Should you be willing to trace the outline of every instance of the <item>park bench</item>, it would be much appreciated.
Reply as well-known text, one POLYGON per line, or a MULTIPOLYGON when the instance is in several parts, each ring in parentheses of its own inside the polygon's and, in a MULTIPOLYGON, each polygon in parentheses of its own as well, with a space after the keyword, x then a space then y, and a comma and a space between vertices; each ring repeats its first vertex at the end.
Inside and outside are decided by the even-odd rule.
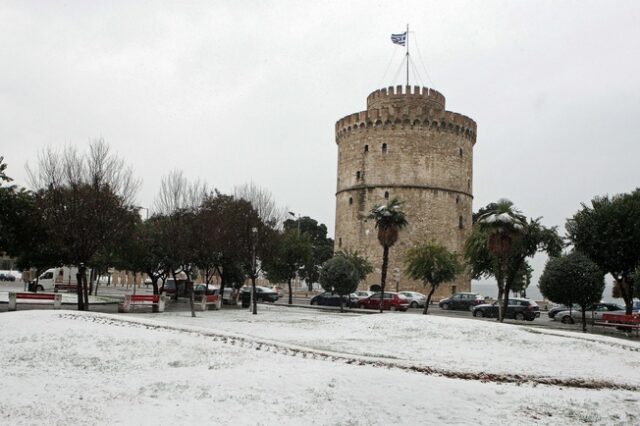
POLYGON ((629 315, 623 314, 614 314, 610 313, 608 314, 603 314, 601 319, 594 322, 594 326, 614 327, 628 332, 629 331, 635 330, 637 336, 639 335, 640 325, 640 313, 634 313, 629 315))
POLYGON ((60 309, 61 307, 62 295, 58 294, 42 293, 23 293, 9 292, 9 304, 8 311, 15 311, 18 301, 23 301, 19 303, 29 303, 23 300, 40 301, 52 301, 54 306, 52 307, 55 309, 60 309))
POLYGON ((151 307, 153 312, 164 312, 165 304, 165 295, 125 295, 124 302, 119 305, 119 312, 128 313, 134 308, 141 307, 151 307))
POLYGON ((220 309, 220 298, 218 294, 214 295, 203 295, 200 301, 196 306, 202 311, 205 311, 209 309, 217 310, 220 309))
POLYGON ((76 284, 64 284, 56 283, 58 284, 54 284, 54 292, 56 292, 56 293, 61 290, 65 290, 68 292, 72 292, 77 293, 78 291, 78 285, 76 284))

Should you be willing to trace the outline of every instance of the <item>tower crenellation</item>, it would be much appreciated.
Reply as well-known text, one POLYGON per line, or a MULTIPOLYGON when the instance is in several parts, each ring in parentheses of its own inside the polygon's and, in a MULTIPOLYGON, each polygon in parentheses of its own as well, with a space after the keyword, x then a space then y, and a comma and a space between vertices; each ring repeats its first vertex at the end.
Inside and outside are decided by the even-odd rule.
POLYGON ((371 93, 367 98, 367 109, 394 108, 400 105, 405 106, 421 106, 438 110, 445 110, 445 97, 438 91, 426 87, 416 86, 403 86, 399 85, 394 88, 393 86, 377 90, 371 93))
MULTIPOLYGON (((335 126, 335 139, 338 146, 338 169, 336 199, 335 250, 356 250, 367 257, 376 268, 381 264, 381 251, 373 223, 365 218, 372 208, 394 198, 402 200, 409 223, 408 229, 402 231, 398 242, 391 253, 389 269, 404 270, 403 258, 406 250, 416 244, 436 240, 455 252, 461 253, 471 228, 472 206, 472 165, 477 126, 474 120, 464 115, 445 110, 445 96, 436 90, 418 86, 394 86, 373 91, 367 98, 367 109, 338 119, 335 126)), ((454 290, 463 291, 470 289, 470 278, 464 274, 448 286, 444 286, 435 294, 440 297, 454 290)), ((399 286, 401 290, 422 290, 422 284, 403 278, 399 286)), ((379 283, 381 271, 377 270, 366 279, 367 284, 379 283)), ((390 289, 396 283, 388 283, 390 289)))

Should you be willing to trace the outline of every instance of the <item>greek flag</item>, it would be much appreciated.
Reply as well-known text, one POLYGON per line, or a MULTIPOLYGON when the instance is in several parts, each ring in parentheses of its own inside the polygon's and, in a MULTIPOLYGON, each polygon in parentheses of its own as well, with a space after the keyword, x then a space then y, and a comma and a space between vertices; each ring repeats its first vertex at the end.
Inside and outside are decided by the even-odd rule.
POLYGON ((392 34, 391 36, 391 40, 394 44, 398 44, 404 46, 405 46, 406 42, 406 32, 399 34, 392 34))

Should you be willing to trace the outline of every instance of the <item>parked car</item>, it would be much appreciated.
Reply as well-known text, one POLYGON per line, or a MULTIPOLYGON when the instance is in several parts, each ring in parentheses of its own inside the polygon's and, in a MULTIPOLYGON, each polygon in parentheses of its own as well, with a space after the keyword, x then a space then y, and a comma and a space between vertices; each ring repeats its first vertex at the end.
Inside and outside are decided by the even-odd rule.
POLYGON ((173 278, 167 278, 164 283, 164 293, 173 297, 173 298, 182 297, 186 297, 187 295, 186 290, 186 286, 184 281, 180 280, 178 282, 173 278))
MULTIPOLYGON (((329 306, 340 306, 340 296, 337 294, 333 294, 330 292, 324 292, 313 297, 310 301, 310 305, 329 306)), ((342 296, 343 306, 352 307, 357 307, 360 299, 358 297, 354 292, 349 295, 342 296)))
POLYGON ((451 297, 440 300, 439 303, 440 308, 446 310, 450 309, 459 310, 472 310, 479 305, 484 304, 484 297, 479 294, 475 293, 465 292, 459 292, 451 296, 451 297))
MULTIPOLYGON (((382 302, 382 306, 384 310, 406 311, 409 306, 409 300, 395 292, 385 292, 382 302)), ((380 309, 381 296, 381 292, 377 292, 372 295, 358 302, 358 307, 365 309, 380 309)))
POLYGON ((219 294, 219 288, 216 286, 212 284, 196 284, 194 287, 194 295, 197 296, 201 296, 206 293, 206 295, 212 295, 219 294))
MULTIPOLYGON (((518 320, 524 320, 531 321, 540 316, 540 309, 536 302, 528 299, 520 298, 510 298, 508 301, 508 305, 505 317, 518 320)), ((497 301, 492 304, 481 304, 474 307, 472 313, 474 317, 480 317, 497 318, 499 310, 498 302, 497 301)))
MULTIPOLYGON (((555 305, 550 309, 548 310, 548 314, 549 318, 554 319, 557 313, 571 309, 570 308, 570 307, 566 305, 562 304, 557 304, 559 305, 555 305)), ((579 305, 575 304, 573 304, 571 308, 572 309, 579 309, 579 305)))
POLYGON ((353 293, 354 294, 358 297, 359 301, 360 300, 364 299, 374 294, 376 292, 370 291, 360 290, 353 293))
MULTIPOLYGON (((598 303, 588 307, 585 317, 590 320, 596 320, 601 319, 603 313, 623 313, 627 310, 623 306, 613 303, 598 303)), ((578 321, 582 322, 582 311, 579 307, 578 309, 567 310, 559 312, 554 316, 554 320, 560 321, 566 324, 572 324, 578 321)))
POLYGON ((409 302, 409 308, 424 308, 426 303, 427 297, 423 294, 418 292, 410 291, 403 291, 398 293, 405 297, 409 302))
MULTIPOLYGON (((256 300, 259 302, 272 302, 272 303, 277 301, 279 297, 277 292, 267 287, 261 286, 256 286, 256 300)), ((251 292, 251 286, 246 286, 241 288, 241 293, 251 292)))

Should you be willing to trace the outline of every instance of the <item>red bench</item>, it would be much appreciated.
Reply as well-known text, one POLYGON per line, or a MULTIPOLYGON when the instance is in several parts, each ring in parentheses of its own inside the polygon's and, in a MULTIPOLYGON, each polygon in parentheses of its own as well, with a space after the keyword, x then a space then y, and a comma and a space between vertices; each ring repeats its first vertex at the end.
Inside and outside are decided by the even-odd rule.
MULTIPOLYGON (((42 293, 21 293, 9 292, 9 304, 8 311, 15 311, 19 300, 44 301, 52 301, 54 305, 54 309, 60 309, 61 307, 62 295, 58 294, 42 293)), ((20 302, 23 303, 29 303, 27 302, 20 302)))
POLYGON ((615 327, 627 331, 635 330, 637 335, 639 334, 640 326, 640 313, 636 313, 628 315, 624 314, 606 314, 606 313, 602 315, 602 319, 598 321, 594 322, 594 326, 615 327))
POLYGON ((164 312, 165 304, 165 295, 126 295, 123 303, 119 305, 119 312, 123 312, 125 313, 130 312, 132 308, 139 307, 151 307, 153 312, 164 312))
POLYGON ((209 305, 210 306, 214 307, 212 309, 216 310, 220 309, 220 299, 219 295, 203 295, 201 300, 199 304, 198 303, 199 310, 204 311, 209 309, 209 305))

